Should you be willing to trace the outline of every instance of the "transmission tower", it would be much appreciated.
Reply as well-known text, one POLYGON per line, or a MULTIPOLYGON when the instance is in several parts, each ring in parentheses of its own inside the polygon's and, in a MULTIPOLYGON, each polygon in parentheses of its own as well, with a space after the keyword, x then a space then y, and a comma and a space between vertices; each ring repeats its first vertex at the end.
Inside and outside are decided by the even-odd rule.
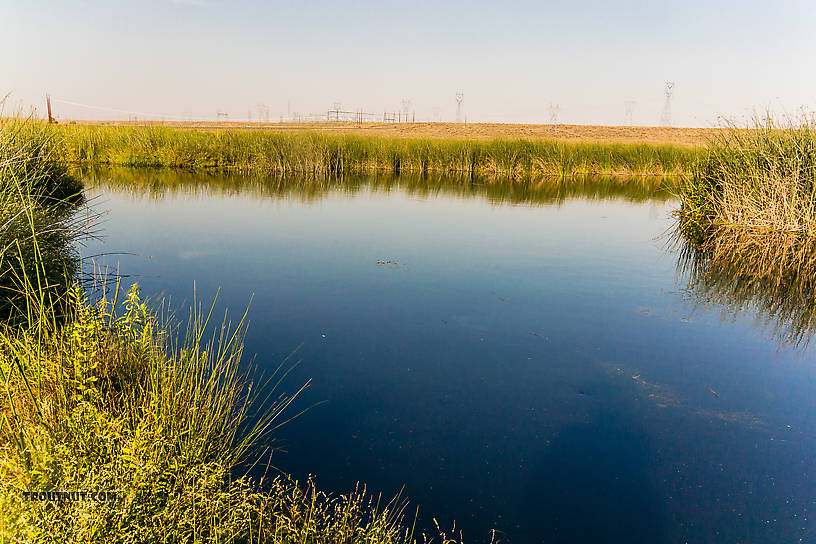
POLYGON ((671 100, 675 84, 673 81, 666 81, 664 93, 665 93, 665 101, 663 111, 661 115, 661 126, 671 126, 671 100))
POLYGON ((624 114, 624 126, 633 126, 633 113, 635 108, 636 102, 631 100, 624 101, 625 116, 624 114))
POLYGON ((456 123, 464 123, 463 106, 463 102, 464 94, 461 92, 457 92, 455 96, 456 96, 457 107, 456 114, 456 123))
POLYGON ((553 104, 551 102, 548 109, 549 113, 549 118, 550 124, 554 125, 558 125, 558 116, 561 108, 559 104, 553 104))
POLYGON ((412 103, 410 99, 402 99, 401 102, 402 115, 401 117, 404 122, 409 121, 411 117, 410 112, 412 103))

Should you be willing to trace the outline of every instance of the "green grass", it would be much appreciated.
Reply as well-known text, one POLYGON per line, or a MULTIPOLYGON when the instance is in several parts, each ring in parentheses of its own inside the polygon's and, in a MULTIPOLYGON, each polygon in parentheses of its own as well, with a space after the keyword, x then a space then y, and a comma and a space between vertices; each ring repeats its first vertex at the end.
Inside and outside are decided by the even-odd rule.
POLYGON ((234 477, 237 467, 246 466, 251 449, 264 444, 295 395, 274 396, 262 415, 252 414, 252 408, 272 392, 251 382, 241 367, 243 319, 235 327, 221 326, 207 339, 209 312, 193 311, 184 333, 177 335, 142 302, 134 285, 121 302, 103 296, 90 302, 77 287, 67 292, 67 316, 58 319, 35 285, 29 284, 29 321, 22 325, 0 324, 0 487, 0 540, 35 542, 308 542, 409 543, 414 538, 409 518, 404 524, 404 502, 375 502, 364 491, 333 498, 317 491, 310 481, 305 487, 281 477, 263 489, 247 476, 234 477), (112 502, 67 502, 59 504, 23 500, 23 492, 32 490, 113 491, 119 496, 112 502))
POLYGON ((689 291, 698 299, 725 309, 733 315, 752 307, 780 344, 798 347, 807 345, 816 330, 816 156, 816 126, 812 117, 804 115, 781 123, 768 115, 754 118, 750 126, 744 128, 731 125, 706 147, 706 153, 695 166, 695 174, 682 185, 679 192, 681 208, 678 212, 678 233, 682 241, 681 270, 689 274, 689 291))
POLYGON ((453 139, 404 139, 303 132, 288 133, 272 131, 193 130, 156 127, 61 126, 57 129, 64 144, 62 157, 66 162, 88 166, 102 165, 255 171, 316 176, 336 176, 349 173, 428 173, 521 179, 544 176, 570 176, 578 174, 643 175, 668 176, 689 172, 699 153, 698 148, 670 145, 600 143, 576 143, 540 140, 503 140, 481 141, 453 139))
POLYGON ((56 160, 56 144, 53 133, 46 125, 23 119, 0 118, 0 319, 8 319, 21 314, 20 306, 24 298, 17 287, 23 283, 25 271, 39 270, 40 290, 58 289, 64 292, 67 287, 66 281, 77 269, 78 261, 73 242, 81 226, 71 215, 73 206, 81 200, 82 185, 66 171, 65 167, 56 160))

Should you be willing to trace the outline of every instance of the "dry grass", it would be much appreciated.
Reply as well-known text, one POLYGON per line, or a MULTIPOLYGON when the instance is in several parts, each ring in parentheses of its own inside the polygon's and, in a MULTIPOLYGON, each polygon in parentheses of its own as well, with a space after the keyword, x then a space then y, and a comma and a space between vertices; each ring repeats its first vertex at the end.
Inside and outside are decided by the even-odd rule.
POLYGON ((753 125, 747 128, 732 126, 722 131, 717 139, 710 142, 696 167, 694 174, 683 187, 680 195, 686 227, 698 229, 698 236, 711 227, 727 226, 760 231, 788 232, 810 237, 816 236, 816 125, 813 118, 804 115, 800 118, 779 123, 768 116, 754 118, 753 125))

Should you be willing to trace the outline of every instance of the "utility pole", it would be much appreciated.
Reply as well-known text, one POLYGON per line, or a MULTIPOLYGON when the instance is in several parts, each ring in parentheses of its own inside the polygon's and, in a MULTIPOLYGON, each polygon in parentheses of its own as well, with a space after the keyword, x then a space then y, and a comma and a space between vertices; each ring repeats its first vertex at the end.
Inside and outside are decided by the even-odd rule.
POLYGON ((456 123, 464 123, 463 107, 462 109, 464 96, 463 92, 457 92, 455 96, 456 96, 457 107, 456 114, 456 123))
POLYGON ((50 95, 46 93, 47 112, 48 118, 48 123, 55 123, 55 121, 52 115, 52 112, 50 95))

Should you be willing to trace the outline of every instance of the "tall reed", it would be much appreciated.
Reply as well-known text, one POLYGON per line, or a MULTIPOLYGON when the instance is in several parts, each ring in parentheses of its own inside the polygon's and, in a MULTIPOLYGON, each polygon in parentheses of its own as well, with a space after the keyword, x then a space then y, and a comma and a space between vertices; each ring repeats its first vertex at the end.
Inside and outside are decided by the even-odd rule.
POLYGON ((810 237, 816 235, 816 134, 813 117, 804 114, 798 118, 780 122, 768 115, 755 117, 751 125, 745 129, 730 124, 707 146, 705 154, 697 164, 694 174, 684 186, 680 194, 683 215, 689 232, 695 229, 702 231, 711 226, 727 226, 759 231, 770 231, 795 233, 810 237))
POLYGON ((59 130, 64 142, 62 157, 64 161, 75 164, 247 170, 306 175, 337 175, 345 173, 430 173, 510 177, 515 179, 547 175, 569 176, 579 174, 649 175, 664 176, 688 172, 699 153, 698 148, 670 145, 569 142, 550 140, 501 140, 483 141, 452 139, 403 139, 308 132, 217 130, 192 130, 153 126, 140 127, 60 126, 59 130))
POLYGON ((80 182, 68 173, 64 165, 60 164, 55 156, 58 143, 48 125, 24 118, 0 118, 0 318, 10 318, 20 311, 18 307, 24 298, 18 287, 23 283, 25 272, 38 270, 43 284, 39 287, 44 290, 55 288, 65 292, 68 280, 78 269, 78 260, 73 242, 81 229, 81 222, 73 213, 74 207, 82 198, 80 182))

